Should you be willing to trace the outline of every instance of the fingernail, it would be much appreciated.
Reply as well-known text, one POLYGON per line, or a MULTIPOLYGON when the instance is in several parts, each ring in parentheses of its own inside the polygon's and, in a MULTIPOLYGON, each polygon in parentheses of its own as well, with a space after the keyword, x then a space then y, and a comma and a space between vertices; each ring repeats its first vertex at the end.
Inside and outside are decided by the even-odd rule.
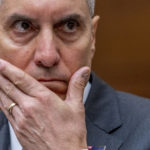
POLYGON ((88 81, 90 76, 90 70, 86 70, 82 75, 82 79, 83 77, 85 81, 88 81))

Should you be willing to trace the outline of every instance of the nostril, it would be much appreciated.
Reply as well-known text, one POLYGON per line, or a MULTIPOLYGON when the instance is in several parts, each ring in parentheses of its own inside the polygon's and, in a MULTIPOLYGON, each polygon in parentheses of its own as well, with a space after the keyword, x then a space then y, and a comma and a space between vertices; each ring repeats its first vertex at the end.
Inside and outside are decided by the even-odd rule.
POLYGON ((38 65, 40 67, 49 68, 53 67, 57 65, 58 65, 59 61, 59 56, 47 57, 41 57, 43 56, 36 58, 35 62, 37 66, 38 65))
POLYGON ((48 68, 55 66, 53 65, 55 64, 49 64, 45 62, 41 61, 39 61, 36 63, 39 67, 48 68))
POLYGON ((37 61, 36 63, 38 66, 42 66, 42 62, 41 61, 37 61))

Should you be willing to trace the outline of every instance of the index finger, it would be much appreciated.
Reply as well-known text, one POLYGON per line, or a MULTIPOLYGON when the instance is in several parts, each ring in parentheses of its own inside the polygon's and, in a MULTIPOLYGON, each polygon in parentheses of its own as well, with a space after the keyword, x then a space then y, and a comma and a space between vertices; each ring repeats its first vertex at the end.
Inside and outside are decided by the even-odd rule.
POLYGON ((14 66, 8 62, 1 59, 0 60, 0 74, 1 74, 7 78, 9 80, 18 88, 26 94, 33 97, 37 97, 38 91, 46 91, 48 90, 50 92, 46 87, 41 84, 31 76, 26 73, 22 70, 14 66))

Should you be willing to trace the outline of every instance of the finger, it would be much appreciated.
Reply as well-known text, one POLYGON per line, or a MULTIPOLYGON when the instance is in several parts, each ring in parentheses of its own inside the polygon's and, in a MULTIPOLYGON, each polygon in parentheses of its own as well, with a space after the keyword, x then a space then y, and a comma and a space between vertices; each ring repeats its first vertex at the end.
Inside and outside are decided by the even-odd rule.
POLYGON ((22 113, 17 105, 12 109, 12 115, 9 114, 8 110, 6 110, 3 106, 2 101, 0 101, 0 106, 1 110, 5 115, 8 120, 14 129, 15 126, 16 128, 17 123, 16 123, 19 119, 19 117, 20 119, 22 115, 23 117, 22 113))
POLYGON ((23 116, 22 112, 19 107, 20 106, 16 105, 12 108, 12 113, 10 114, 8 110, 10 105, 14 102, 8 97, 7 96, 4 92, 0 90, 0 107, 9 121, 13 124, 21 117, 23 116))
POLYGON ((3 108, 5 108, 5 110, 8 110, 8 106, 9 107, 11 103, 13 103, 4 92, 0 90, 0 98, 3 108))
POLYGON ((4 92, 0 90, 0 107, 3 112, 5 115, 7 119, 8 119, 14 130, 15 132, 17 128, 18 130, 20 126, 21 127, 24 126, 24 120, 28 119, 24 117, 26 116, 24 116, 23 113, 18 105, 15 105, 12 109, 11 115, 8 110, 9 106, 14 102, 6 96, 4 92))
POLYGON ((5 60, 0 59, 0 73, 10 80, 11 82, 21 90, 28 95, 35 97, 36 97, 38 93, 37 91, 44 91, 48 90, 49 91, 46 87, 41 84, 36 80, 32 77, 20 69, 14 66, 8 62, 4 61, 5 60))
POLYGON ((67 94, 66 100, 69 101, 67 100, 71 100, 81 103, 82 101, 84 89, 89 79, 90 71, 89 67, 84 67, 80 69, 76 72, 75 72, 71 78, 70 82, 69 83, 67 94))
POLYGON ((21 105, 23 101, 28 100, 30 97, 17 88, 14 84, 7 79, 1 75, 0 76, 0 81, 1 85, 0 83, 0 88, 5 94, 5 95, 11 99, 13 99, 11 100, 19 105, 21 105))
MULTIPOLYGON (((1 91, 0 92, 0 107, 2 112, 3 110, 3 112, 7 118, 10 122, 13 122, 13 116, 9 114, 8 109, 10 105, 11 104, 12 104, 11 100, 7 98, 5 94, 1 91)), ((12 114, 14 112, 13 108, 12 110, 12 114)))

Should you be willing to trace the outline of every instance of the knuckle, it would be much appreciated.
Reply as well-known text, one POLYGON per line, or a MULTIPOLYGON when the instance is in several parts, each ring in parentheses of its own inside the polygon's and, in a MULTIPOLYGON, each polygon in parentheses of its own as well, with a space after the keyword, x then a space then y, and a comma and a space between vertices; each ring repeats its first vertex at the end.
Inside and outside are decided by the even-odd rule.
POLYGON ((4 109, 7 110, 8 110, 8 106, 5 104, 3 104, 4 109))
POLYGON ((44 102, 47 97, 46 93, 41 92, 37 94, 39 95, 37 96, 39 101, 42 102, 44 102))
POLYGON ((26 126, 26 119, 23 117, 17 120, 17 125, 16 129, 18 133, 22 133, 21 132, 26 126))
POLYGON ((11 94, 9 93, 13 91, 14 87, 11 83, 7 83, 5 89, 6 96, 7 95, 11 94))
POLYGON ((50 102, 50 94, 46 91, 42 91, 42 92, 38 94, 38 100, 40 103, 41 104, 47 105, 50 104, 51 100, 50 102))
POLYGON ((17 74, 17 75, 14 82, 15 85, 19 85, 22 84, 22 83, 25 78, 25 73, 23 72, 19 74, 17 74))
POLYGON ((33 112, 35 109, 35 104, 32 103, 34 102, 24 102, 22 105, 23 113, 25 116, 26 117, 31 116, 33 112))

